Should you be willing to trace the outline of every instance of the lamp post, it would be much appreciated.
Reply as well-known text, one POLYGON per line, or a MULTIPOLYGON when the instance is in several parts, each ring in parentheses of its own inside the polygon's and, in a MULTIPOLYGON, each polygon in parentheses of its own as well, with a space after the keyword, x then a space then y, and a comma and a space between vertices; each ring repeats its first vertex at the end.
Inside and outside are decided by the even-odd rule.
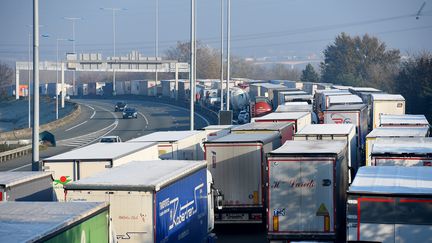
POLYGON ((195 70, 195 18, 195 0, 191 0, 191 30, 190 51, 190 71, 189 75, 190 83, 190 130, 194 130, 194 97, 195 99, 194 89, 195 81, 194 83, 195 76, 194 78, 195 70))
MULTIPOLYGON (((71 39, 57 38, 56 41, 56 86, 55 90, 56 104, 56 120, 58 120, 58 85, 59 77, 58 70, 59 72, 58 67, 59 59, 59 41, 73 41, 73 39, 71 39)), ((61 89, 62 95, 63 93, 63 89, 61 89)))
POLYGON ((226 105, 227 111, 230 110, 230 92, 229 94, 230 86, 229 88, 230 80, 230 47, 231 27, 231 0, 227 0, 227 24, 227 75, 227 82, 226 80, 227 88, 227 92, 226 105))
POLYGON ((34 120, 33 124, 32 135, 32 171, 39 171, 39 4, 38 0, 33 0, 33 54, 34 52, 33 59, 33 71, 34 83, 33 88, 34 92, 33 115, 34 120))
MULTIPOLYGON (((100 8, 101 10, 105 10, 112 11, 113 32, 113 58, 115 59, 116 55, 116 38, 115 19, 115 14, 117 11, 126 10, 128 10, 125 8, 100 8)), ((116 77, 115 68, 114 64, 112 64, 113 74, 113 94, 115 97, 116 93, 116 84, 115 86, 116 81, 116 77)), ((115 60, 112 60, 114 61, 115 63, 115 60)))
MULTIPOLYGON (((78 17, 64 17, 65 20, 68 20, 72 22, 72 39, 74 40, 73 43, 73 51, 74 55, 76 55, 75 40, 76 40, 75 33, 75 21, 78 20, 82 20, 82 18, 78 17)), ((75 90, 76 76, 76 72, 77 71, 73 70, 73 77, 72 81, 73 95, 76 95, 75 90)))
POLYGON ((221 96, 220 101, 221 105, 220 106, 220 110, 222 110, 224 109, 223 100, 223 89, 224 71, 224 51, 223 53, 224 46, 223 42, 224 38, 224 30, 223 26, 224 22, 224 9, 223 11, 224 4, 224 0, 221 0, 221 70, 220 68, 221 76, 221 83, 220 81, 221 87, 221 96))
POLYGON ((158 80, 158 51, 159 45, 158 47, 159 37, 159 32, 158 28, 159 24, 159 0, 155 0, 156 2, 156 10, 155 33, 155 53, 156 61, 155 76, 155 80, 156 92, 157 94, 158 80))

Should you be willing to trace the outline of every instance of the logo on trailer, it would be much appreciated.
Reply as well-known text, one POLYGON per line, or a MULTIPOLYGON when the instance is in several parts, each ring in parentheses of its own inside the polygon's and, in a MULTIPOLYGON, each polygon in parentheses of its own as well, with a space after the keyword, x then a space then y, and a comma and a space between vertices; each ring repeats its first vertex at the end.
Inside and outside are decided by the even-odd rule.
POLYGON ((352 122, 351 118, 343 116, 343 115, 338 113, 334 113, 330 115, 330 116, 332 120, 335 124, 352 124, 352 122))
POLYGON ((59 184, 64 185, 70 182, 72 180, 68 178, 70 177, 68 176, 61 176, 58 180, 54 180, 56 186, 57 185, 59 184))

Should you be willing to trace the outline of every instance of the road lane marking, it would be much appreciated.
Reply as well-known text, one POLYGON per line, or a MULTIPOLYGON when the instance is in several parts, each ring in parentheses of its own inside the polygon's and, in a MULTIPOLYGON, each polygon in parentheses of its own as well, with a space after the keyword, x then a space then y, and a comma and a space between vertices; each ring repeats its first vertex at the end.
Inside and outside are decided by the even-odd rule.
POLYGON ((72 127, 64 131, 66 132, 71 130, 84 124, 88 122, 86 121, 83 122, 72 127))
POLYGON ((138 112, 145 120, 146 121, 146 125, 149 125, 149 122, 147 118, 142 112, 138 112))
POLYGON ((8 171, 8 172, 12 172, 26 167, 31 166, 31 164, 26 164, 28 165, 21 166, 17 168, 9 170, 8 171))
MULTIPOLYGON (((194 113, 195 115, 199 117, 203 120, 204 120, 208 127, 210 124, 210 123, 206 118, 199 114, 195 112, 194 113)), ((164 104, 162 105, 166 105, 171 107, 180 109, 190 112, 190 109, 188 109, 181 107, 168 104, 164 104)), ((155 102, 151 102, 151 101, 148 103, 157 103, 155 102)), ((159 104, 158 102, 157 104, 159 104)))

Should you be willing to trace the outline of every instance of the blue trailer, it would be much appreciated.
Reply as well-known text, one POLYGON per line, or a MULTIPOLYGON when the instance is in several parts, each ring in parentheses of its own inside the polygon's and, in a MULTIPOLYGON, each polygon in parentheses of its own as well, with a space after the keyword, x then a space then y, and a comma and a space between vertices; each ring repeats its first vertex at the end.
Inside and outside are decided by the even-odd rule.
POLYGON ((110 215, 112 222, 112 236, 119 242, 208 242, 208 238, 213 227, 212 218, 213 218, 211 204, 212 196, 210 187, 211 177, 206 168, 206 163, 202 161, 158 160, 154 161, 134 161, 87 178, 66 185, 66 201, 104 201, 110 203, 110 215))

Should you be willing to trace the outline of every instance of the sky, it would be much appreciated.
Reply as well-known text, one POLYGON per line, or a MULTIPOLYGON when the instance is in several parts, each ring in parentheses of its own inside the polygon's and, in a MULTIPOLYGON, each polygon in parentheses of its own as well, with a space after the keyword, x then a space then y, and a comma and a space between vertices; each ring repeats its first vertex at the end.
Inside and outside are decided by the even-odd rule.
MULTIPOLYGON (((388 48, 400 49, 402 54, 415 53, 423 50, 432 51, 432 0, 428 0, 418 21, 415 16, 424 0, 237 0, 231 0, 231 51, 233 55, 248 57, 320 56, 325 48, 332 43, 337 35, 343 32, 353 35, 362 35, 367 33, 385 42, 388 48)), ((113 54, 113 23, 112 12, 100 8, 125 8, 116 12, 116 55, 125 55, 134 49, 146 56, 155 56, 155 37, 156 1, 159 3, 159 52, 162 56, 166 49, 175 45, 177 41, 188 41, 190 37, 190 0, 40 0, 40 33, 50 36, 40 40, 40 60, 56 60, 56 39, 72 39, 72 24, 63 17, 80 17, 75 26, 75 45, 78 53, 101 53, 104 58, 113 54)), ((25 61, 28 57, 28 36, 31 31, 32 17, 32 0, 0 0, 0 60, 11 62, 18 60, 25 61)), ((197 0, 197 39, 215 48, 220 49, 220 23, 221 17, 220 8, 221 0, 197 0)), ((72 42, 59 41, 59 53, 72 52, 72 42)), ((224 12, 226 18, 226 0, 224 12)), ((226 22, 224 28, 226 32, 226 22)))

